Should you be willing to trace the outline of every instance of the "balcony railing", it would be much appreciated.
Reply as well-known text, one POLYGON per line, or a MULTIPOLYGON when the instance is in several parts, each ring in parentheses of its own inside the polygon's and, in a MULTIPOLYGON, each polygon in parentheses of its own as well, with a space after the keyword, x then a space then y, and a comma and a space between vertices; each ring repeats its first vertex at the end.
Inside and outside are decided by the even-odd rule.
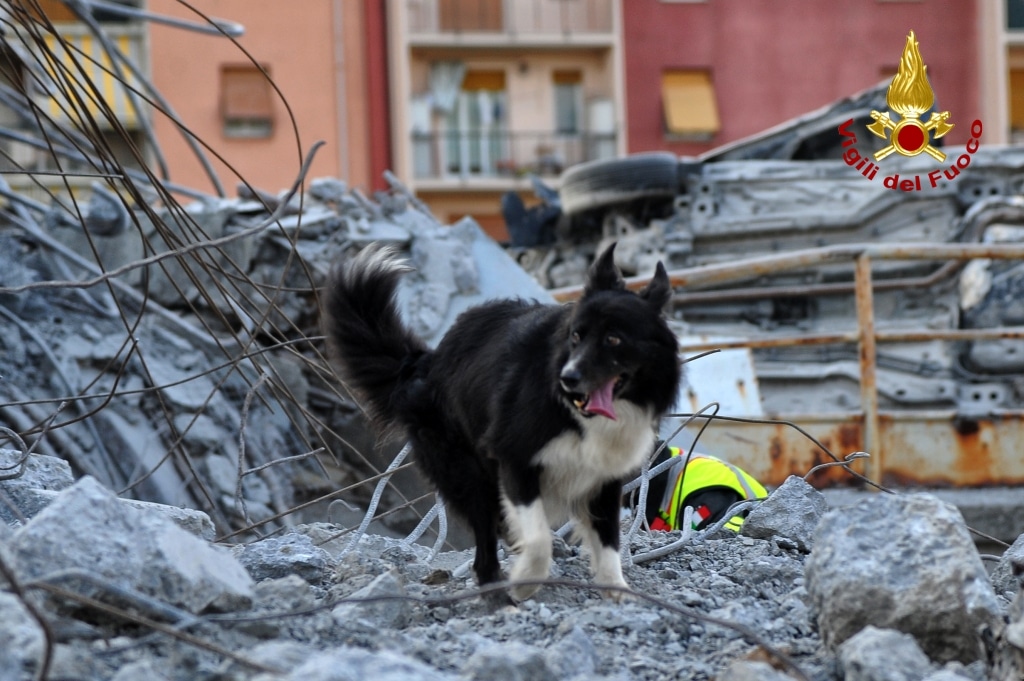
POLYGON ((544 176, 556 176, 569 166, 586 161, 613 157, 616 153, 616 133, 580 133, 481 131, 464 130, 435 133, 414 133, 412 138, 414 175, 417 179, 476 178, 513 178, 532 173, 544 176))
POLYGON ((148 65, 145 26, 134 23, 104 25, 105 44, 85 24, 59 24, 59 34, 44 34, 45 49, 36 48, 35 63, 28 66, 54 75, 37 79, 45 91, 36 96, 44 113, 57 123, 81 126, 85 120, 95 121, 102 129, 115 127, 112 117, 122 126, 130 129, 139 127, 140 108, 144 106, 144 100, 131 93, 144 91, 141 85, 124 63, 106 50, 108 45, 145 73, 148 65))
POLYGON ((476 33, 518 35, 538 35, 611 34, 614 28, 613 17, 613 0, 406 0, 410 33, 414 35, 466 34, 476 33))

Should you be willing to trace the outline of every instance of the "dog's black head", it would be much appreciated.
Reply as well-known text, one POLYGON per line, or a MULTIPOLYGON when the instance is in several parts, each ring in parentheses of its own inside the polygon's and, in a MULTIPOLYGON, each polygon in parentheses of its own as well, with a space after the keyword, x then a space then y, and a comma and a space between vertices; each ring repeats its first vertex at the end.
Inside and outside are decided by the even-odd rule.
POLYGON ((584 416, 601 416, 616 419, 614 402, 621 399, 652 408, 658 414, 668 411, 675 399, 680 378, 677 340, 661 314, 669 299, 671 290, 667 274, 661 263, 657 264, 656 273, 646 288, 637 293, 629 292, 613 258, 615 244, 611 244, 596 260, 589 272, 583 296, 573 310, 565 330, 565 347, 559 357, 558 373, 560 390, 584 416))

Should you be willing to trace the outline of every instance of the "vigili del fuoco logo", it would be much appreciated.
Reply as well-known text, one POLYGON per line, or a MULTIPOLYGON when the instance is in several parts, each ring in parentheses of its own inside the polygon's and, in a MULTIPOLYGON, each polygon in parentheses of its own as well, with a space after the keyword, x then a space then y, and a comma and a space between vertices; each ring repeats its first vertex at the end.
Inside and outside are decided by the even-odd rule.
POLYGON ((947 164, 947 155, 931 143, 942 137, 955 127, 949 111, 933 112, 927 121, 920 120, 922 116, 934 106, 935 95, 927 76, 927 67, 922 59, 915 33, 910 31, 898 68, 889 86, 886 99, 889 111, 870 111, 873 122, 865 127, 872 134, 885 140, 889 143, 868 157, 861 154, 856 147, 857 139, 852 118, 839 126, 839 134, 846 138, 841 145, 846 148, 842 159, 869 180, 876 180, 881 162, 893 153, 910 158, 925 153, 942 166, 924 176, 901 177, 898 173, 882 177, 883 186, 895 190, 918 191, 926 186, 937 187, 940 182, 951 181, 970 165, 972 155, 978 150, 982 129, 981 120, 973 121, 970 129, 971 137, 966 145, 966 151, 947 164))

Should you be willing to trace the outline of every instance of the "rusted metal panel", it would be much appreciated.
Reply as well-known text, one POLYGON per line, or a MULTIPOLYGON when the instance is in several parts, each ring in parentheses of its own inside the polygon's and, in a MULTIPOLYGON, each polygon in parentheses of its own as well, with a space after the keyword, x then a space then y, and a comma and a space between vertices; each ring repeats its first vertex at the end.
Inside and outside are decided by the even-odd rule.
MULTIPOLYGON (((881 483, 885 485, 978 487, 986 486, 1024 485, 1024 413, 1016 412, 969 420, 952 412, 923 412, 897 415, 883 412, 879 416, 879 447, 885 457, 871 457, 882 462, 881 483)), ((737 464, 769 486, 778 486, 790 475, 804 476, 814 466, 834 460, 824 450, 794 427, 781 423, 758 423, 719 421, 711 424, 700 437, 698 447, 737 464)), ((862 433, 863 419, 860 415, 815 416, 792 417, 790 421, 809 434, 840 459, 856 451, 867 450, 862 433)), ((816 487, 853 486, 862 484, 841 468, 835 467, 815 473, 810 480, 816 487)), ((865 475, 870 469, 860 460, 850 466, 865 475)))
POLYGON ((887 453, 883 482, 935 486, 959 486, 1024 485, 1024 413, 1014 412, 996 416, 974 419, 951 413, 919 414, 911 418, 901 415, 885 419, 883 429, 885 435, 882 445, 887 453))
MULTIPOLYGON (((759 423, 744 421, 713 421, 699 438, 697 448, 737 464, 763 483, 774 486, 781 484, 790 475, 804 476, 813 467, 833 460, 828 450, 841 460, 849 453, 863 449, 862 418, 858 416, 814 417, 809 416, 796 423, 800 430, 784 423, 759 423)), ((850 475, 838 467, 817 472, 810 480, 817 488, 852 484, 850 475)), ((862 462, 852 464, 853 469, 863 474, 866 468, 862 462)))

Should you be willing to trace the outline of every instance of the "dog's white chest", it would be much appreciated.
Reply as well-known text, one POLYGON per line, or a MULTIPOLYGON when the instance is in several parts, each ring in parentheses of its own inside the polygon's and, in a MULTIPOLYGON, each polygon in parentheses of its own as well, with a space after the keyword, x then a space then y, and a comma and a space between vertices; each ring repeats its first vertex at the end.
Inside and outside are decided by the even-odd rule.
POLYGON ((654 435, 651 412, 626 401, 617 401, 615 405, 618 418, 614 421, 600 416, 581 420, 583 432, 566 432, 550 441, 533 460, 542 467, 541 492, 545 507, 553 517, 555 509, 560 509, 559 517, 570 513, 582 502, 589 500, 600 486, 607 481, 624 476, 638 469, 652 450, 654 435))

